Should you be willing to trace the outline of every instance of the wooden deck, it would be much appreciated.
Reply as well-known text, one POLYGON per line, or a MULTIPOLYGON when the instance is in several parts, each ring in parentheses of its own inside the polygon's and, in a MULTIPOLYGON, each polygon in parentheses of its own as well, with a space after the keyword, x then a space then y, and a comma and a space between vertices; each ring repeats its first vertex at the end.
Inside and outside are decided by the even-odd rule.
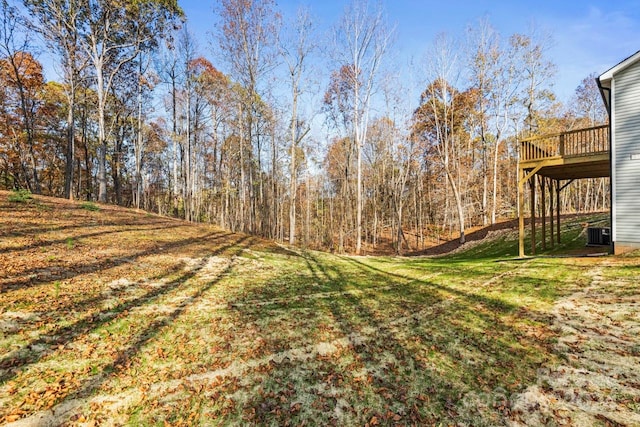
POLYGON ((547 223, 545 201, 548 200, 544 196, 547 188, 549 192, 550 224, 550 243, 552 247, 556 240, 560 244, 560 193, 570 182, 576 179, 611 177, 609 125, 605 125, 555 134, 528 138, 521 141, 519 164, 519 226, 520 230, 519 253, 520 257, 524 257, 524 187, 528 181, 531 193, 531 252, 535 255, 536 243, 536 182, 539 181, 542 196, 540 200, 542 216, 542 248, 546 248, 546 227, 547 223), (556 224, 554 224, 554 194, 556 209, 556 224), (561 181, 570 181, 562 186, 561 181))
POLYGON ((609 129, 608 125, 586 128, 557 134, 528 138, 522 141, 520 147, 520 169, 527 171, 538 169, 535 174, 548 177, 557 180, 562 180, 606 177, 610 176, 609 129))

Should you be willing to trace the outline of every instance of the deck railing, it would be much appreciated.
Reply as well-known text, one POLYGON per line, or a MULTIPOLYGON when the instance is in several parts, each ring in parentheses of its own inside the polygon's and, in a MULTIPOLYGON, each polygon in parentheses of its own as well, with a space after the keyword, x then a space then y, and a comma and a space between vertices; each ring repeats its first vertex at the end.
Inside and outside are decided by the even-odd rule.
POLYGON ((556 157, 574 157, 609 152, 609 125, 604 125, 595 127, 570 131, 557 134, 534 137, 525 139, 521 141, 520 161, 524 161, 541 160, 556 157))

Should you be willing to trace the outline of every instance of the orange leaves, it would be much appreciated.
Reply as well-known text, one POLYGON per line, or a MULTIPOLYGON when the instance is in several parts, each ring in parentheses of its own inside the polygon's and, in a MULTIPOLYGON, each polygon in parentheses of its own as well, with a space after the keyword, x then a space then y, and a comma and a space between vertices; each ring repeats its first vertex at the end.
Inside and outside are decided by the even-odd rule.
POLYGON ((14 413, 5 417, 2 421, 9 423, 9 422, 13 422, 18 421, 21 417, 22 419, 22 414, 26 414, 26 411, 22 411, 19 413, 14 413))
POLYGON ((189 69, 193 71, 200 76, 205 76, 212 79, 223 79, 226 77, 221 72, 217 70, 209 60, 203 57, 197 57, 189 62, 189 69))
POLYGON ((166 355, 163 348, 162 347, 158 347, 156 350, 156 352, 157 356, 161 359, 165 359, 166 357, 166 355))
POLYGON ((330 83, 325 93, 323 102, 324 102, 326 106, 337 109, 342 112, 346 111, 349 107, 344 102, 349 98, 360 72, 356 72, 355 68, 352 64, 341 66, 339 70, 335 70, 331 75, 330 83))
POLYGON ((396 425, 393 423, 398 423, 403 420, 403 416, 399 414, 389 410, 382 414, 377 414, 370 417, 369 421, 365 423, 365 426, 371 427, 381 425, 396 425))
POLYGON ((39 174, 43 177, 51 170, 36 171, 36 163, 42 162, 48 165, 52 164, 49 160, 55 161, 57 153, 53 153, 51 149, 55 144, 55 137, 45 138, 38 134, 40 129, 46 126, 46 114, 43 114, 43 105, 46 101, 44 94, 46 88, 41 65, 29 52, 15 51, 0 59, 0 85, 3 89, 2 95, 3 107, 0 117, 0 143, 11 162, 12 175, 18 179, 20 185, 27 186, 36 192, 40 192, 39 174))
POLYGON ((11 395, 15 394, 18 390, 15 382, 9 382, 7 385, 7 387, 6 392, 10 395, 11 395))
POLYGON ((17 51, 11 56, 0 59, 0 77, 7 83, 15 87, 24 84, 30 90, 39 88, 44 84, 44 80, 42 66, 29 52, 17 51))
MULTIPOLYGON (((44 389, 29 391, 15 409, 5 417, 6 421, 16 420, 22 418, 22 416, 30 413, 34 410, 39 410, 48 409, 52 407, 67 396, 74 390, 76 390, 80 383, 73 372, 68 372, 59 375, 52 383, 45 386, 44 389)), ((15 383, 10 388, 12 394, 16 394, 15 383)))
POLYGON ((88 427, 94 427, 98 425, 97 421, 96 420, 92 420, 83 415, 79 415, 77 418, 73 419, 73 421, 78 423, 82 423, 83 426, 88 427))
POLYGON ((293 414, 299 412, 302 406, 303 405, 299 402, 293 402, 290 404, 289 411, 293 414))

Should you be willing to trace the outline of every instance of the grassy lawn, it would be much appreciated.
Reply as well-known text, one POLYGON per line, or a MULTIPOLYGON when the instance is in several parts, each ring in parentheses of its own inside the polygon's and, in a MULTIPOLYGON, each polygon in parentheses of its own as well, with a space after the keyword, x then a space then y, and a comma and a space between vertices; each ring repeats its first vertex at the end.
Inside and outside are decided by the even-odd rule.
MULTIPOLYGON (((87 207, 46 197, 12 203, 0 192, 0 314, 0 424, 145 425, 621 425, 640 425, 640 257, 567 258, 543 257, 516 261, 517 233, 505 232, 456 254, 438 258, 350 257, 286 248, 251 237, 109 206, 87 207)), ((579 217, 565 226, 565 244, 552 252, 561 253, 585 246, 579 217)))

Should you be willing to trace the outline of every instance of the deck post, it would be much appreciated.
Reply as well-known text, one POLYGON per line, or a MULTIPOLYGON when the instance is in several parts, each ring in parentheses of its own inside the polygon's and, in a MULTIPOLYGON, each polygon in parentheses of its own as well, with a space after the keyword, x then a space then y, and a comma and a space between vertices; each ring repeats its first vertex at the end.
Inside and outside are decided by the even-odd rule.
POLYGON ((541 209, 542 223, 541 236, 542 250, 546 250, 546 219, 547 221, 546 212, 546 177, 541 175, 540 179, 541 191, 540 189, 541 197, 541 209))
POLYGON ((525 256, 524 243, 525 226, 524 213, 524 178, 526 174, 525 170, 520 169, 520 176, 518 180, 518 197, 519 219, 519 257, 522 258, 525 256))
POLYGON ((557 206, 557 243, 560 244, 561 242, 561 232, 560 234, 561 225, 560 221, 561 217, 561 210, 560 199, 561 193, 560 180, 557 180, 556 202, 557 206))
POLYGON ((535 211, 536 201, 536 186, 535 184, 536 180, 534 174, 529 181, 530 183, 531 195, 530 193, 531 209, 530 207, 531 213, 531 250, 533 256, 536 252, 536 215, 535 211))
MULTIPOLYGON (((546 163, 544 161, 539 163, 536 167, 529 171, 519 167, 518 179, 518 193, 519 199, 518 203, 519 211, 519 255, 522 259, 524 256, 524 235, 525 231, 524 210, 524 194, 526 181, 531 184, 535 182, 535 175, 540 169, 544 167, 546 163)), ((532 222, 535 223, 535 212, 533 212, 532 218, 532 222)), ((535 234, 534 232, 533 240, 535 245, 535 234)), ((535 206, 535 194, 533 198, 535 206)), ((533 189, 535 189, 535 185, 533 185, 533 189)))
POLYGON ((555 233, 554 226, 555 228, 554 219, 555 212, 554 209, 554 180, 550 178, 549 181, 549 192, 550 210, 549 208, 550 216, 550 238, 551 248, 553 248, 555 243, 555 233))
MULTIPOLYGON (((547 176, 540 176, 540 194, 542 198, 540 200, 540 209, 542 209, 542 249, 543 251, 547 249, 547 176)), ((553 211, 550 215, 553 216, 553 211)))

